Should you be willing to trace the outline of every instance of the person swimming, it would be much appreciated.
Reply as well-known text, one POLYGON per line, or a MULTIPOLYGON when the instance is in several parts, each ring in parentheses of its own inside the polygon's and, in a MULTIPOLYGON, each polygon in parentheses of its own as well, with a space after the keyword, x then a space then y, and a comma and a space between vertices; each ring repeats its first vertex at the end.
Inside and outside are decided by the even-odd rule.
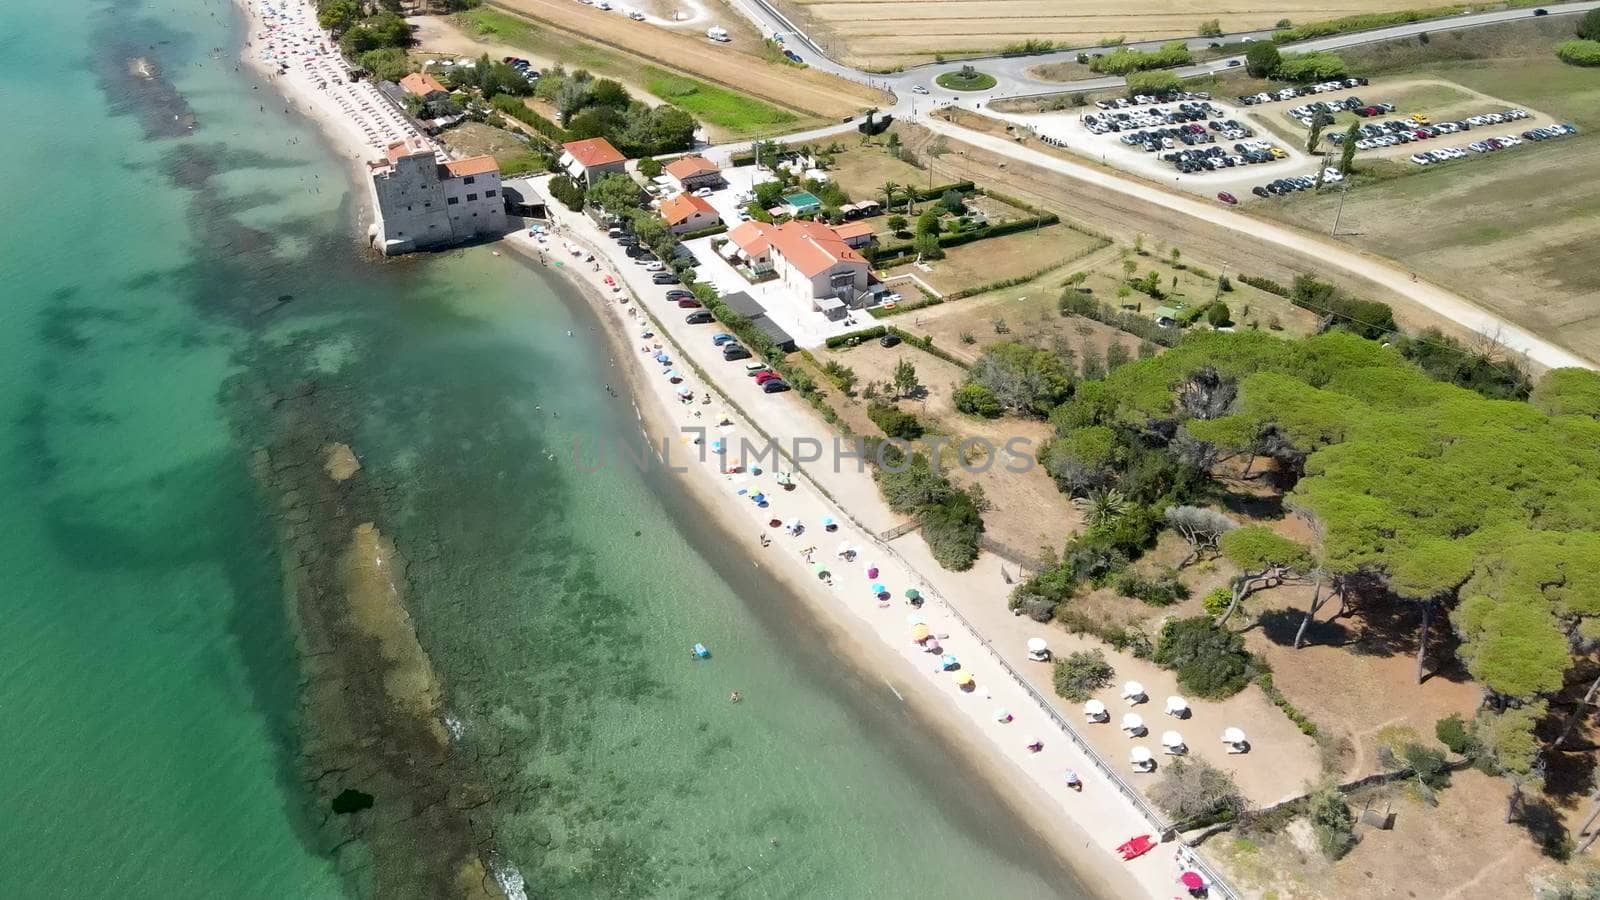
POLYGON ((729 701, 733 703, 739 703, 742 699, 741 694, 735 690, 730 693, 729 701))

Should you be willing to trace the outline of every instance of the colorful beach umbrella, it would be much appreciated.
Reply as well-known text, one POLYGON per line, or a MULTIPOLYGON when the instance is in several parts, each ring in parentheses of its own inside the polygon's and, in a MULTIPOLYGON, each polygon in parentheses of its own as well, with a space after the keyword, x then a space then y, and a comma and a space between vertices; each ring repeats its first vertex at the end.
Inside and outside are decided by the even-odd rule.
POLYGON ((916 589, 908 589, 905 595, 908 600, 916 600, 921 599, 920 591, 916 589))
POLYGON ((913 640, 919 643, 925 641, 930 637, 931 633, 927 625, 918 624, 912 628, 912 634, 913 640))
POLYGON ((968 672, 962 671, 957 673, 955 680, 957 685, 962 686, 966 686, 973 683, 973 676, 968 672))
POLYGON ((871 585, 871 591, 876 595, 882 594, 886 592, 885 586, 881 583, 875 583, 871 585))

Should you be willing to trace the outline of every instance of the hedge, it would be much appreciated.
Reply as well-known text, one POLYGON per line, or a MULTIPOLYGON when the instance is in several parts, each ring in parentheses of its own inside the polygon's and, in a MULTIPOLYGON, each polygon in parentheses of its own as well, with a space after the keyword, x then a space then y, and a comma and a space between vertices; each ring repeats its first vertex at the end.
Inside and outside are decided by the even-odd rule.
POLYGON ((489 101, 498 110, 530 126, 543 135, 559 143, 564 143, 570 140, 568 133, 558 125, 529 108, 520 98, 505 94, 497 94, 489 101))
POLYGON ((1573 65, 1589 67, 1594 66, 1600 66, 1600 41, 1576 39, 1560 43, 1555 49, 1556 56, 1563 62, 1573 65))
POLYGON ((710 227, 682 234, 678 236, 679 242, 726 233, 729 230, 727 224, 720 224, 710 227))
POLYGON ((1310 23, 1276 31, 1272 34, 1272 40, 1277 43, 1292 42, 1350 32, 1368 30, 1457 15, 1467 10, 1463 5, 1407 10, 1385 13, 1360 14, 1310 23))
POLYGON ((1291 295, 1290 289, 1270 279, 1262 277, 1247 275, 1240 275, 1236 278, 1242 283, 1279 296, 1287 298, 1291 295))
POLYGON ((879 325, 862 330, 829 337, 825 340, 825 346, 830 349, 835 349, 853 342, 858 343, 878 338, 887 333, 889 329, 885 326, 879 325))

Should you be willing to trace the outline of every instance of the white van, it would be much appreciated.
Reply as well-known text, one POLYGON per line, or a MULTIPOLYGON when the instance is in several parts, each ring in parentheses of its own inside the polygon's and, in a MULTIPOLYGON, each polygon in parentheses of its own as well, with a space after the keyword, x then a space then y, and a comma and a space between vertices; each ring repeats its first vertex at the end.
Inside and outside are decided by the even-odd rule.
POLYGON ((706 34, 708 38, 714 41, 725 43, 730 42, 731 38, 728 32, 724 29, 717 26, 713 26, 707 30, 706 34))

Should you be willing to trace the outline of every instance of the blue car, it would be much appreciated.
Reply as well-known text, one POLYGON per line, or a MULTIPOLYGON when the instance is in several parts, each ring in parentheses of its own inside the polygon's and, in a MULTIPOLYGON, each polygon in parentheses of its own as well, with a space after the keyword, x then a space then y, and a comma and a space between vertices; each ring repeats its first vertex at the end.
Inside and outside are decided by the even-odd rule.
POLYGON ((735 336, 724 332, 713 336, 712 341, 715 346, 720 346, 737 341, 735 336))

